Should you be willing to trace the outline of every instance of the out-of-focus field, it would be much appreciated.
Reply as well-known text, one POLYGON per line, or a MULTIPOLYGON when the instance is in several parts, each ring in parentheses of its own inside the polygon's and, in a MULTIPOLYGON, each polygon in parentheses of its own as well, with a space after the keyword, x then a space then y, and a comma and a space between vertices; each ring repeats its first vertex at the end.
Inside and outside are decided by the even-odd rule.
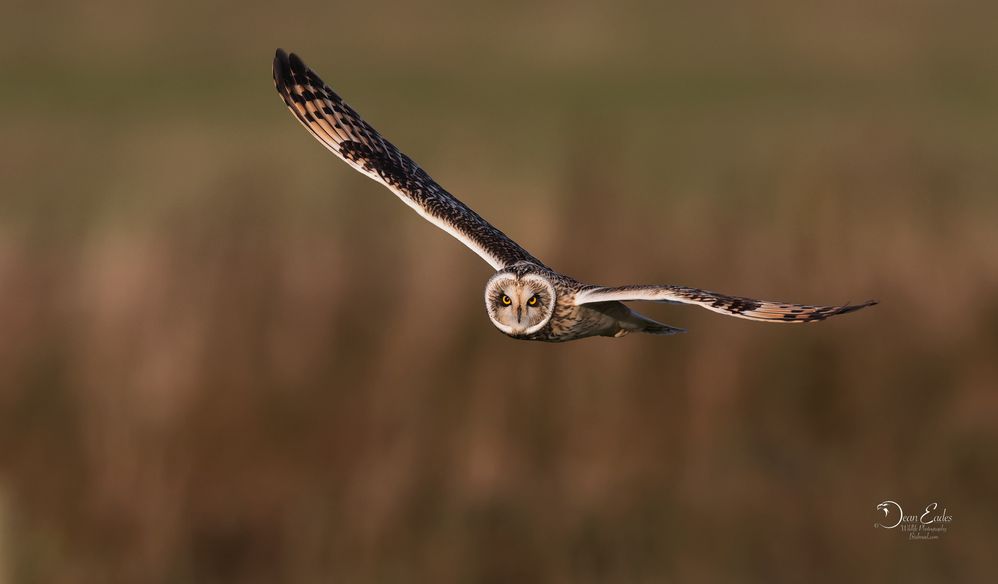
POLYGON ((150 582, 335 582, 988 581, 998 574, 998 46, 995 2, 882 1, 806 7, 798 3, 509 3, 477 9, 456 1, 417 5, 335 3, 26 3, 5 6, 0 33, 0 583, 150 582), (683 307, 647 305, 641 311, 692 332, 678 337, 633 336, 554 345, 514 342, 493 329, 480 295, 490 271, 478 258, 322 149, 287 113, 271 86, 269 63, 277 46, 298 52, 378 128, 466 202, 556 269, 598 283, 664 282, 809 304, 880 299, 878 307, 810 327, 762 325, 683 307), (941 540, 916 542, 874 526, 884 499, 899 500, 910 513, 936 500, 955 519, 941 540))

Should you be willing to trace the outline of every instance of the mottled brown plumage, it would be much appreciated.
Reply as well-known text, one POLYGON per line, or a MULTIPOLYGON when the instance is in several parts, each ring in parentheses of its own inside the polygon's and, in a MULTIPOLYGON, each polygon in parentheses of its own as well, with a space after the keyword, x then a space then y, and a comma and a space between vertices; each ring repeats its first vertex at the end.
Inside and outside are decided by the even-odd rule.
POLYGON ((520 339, 558 342, 593 336, 619 337, 632 332, 666 335, 684 331, 649 319, 631 310, 622 302, 639 300, 693 304, 724 314, 757 321, 791 323, 818 321, 875 304, 874 300, 857 305, 815 306, 763 301, 727 295, 681 286, 657 285, 606 287, 585 284, 553 271, 435 182, 428 174, 365 121, 295 55, 277 49, 273 70, 275 85, 286 106, 311 134, 332 152, 366 176, 382 184, 423 217, 454 236, 497 270, 485 287, 486 310, 494 325, 505 334, 520 339))

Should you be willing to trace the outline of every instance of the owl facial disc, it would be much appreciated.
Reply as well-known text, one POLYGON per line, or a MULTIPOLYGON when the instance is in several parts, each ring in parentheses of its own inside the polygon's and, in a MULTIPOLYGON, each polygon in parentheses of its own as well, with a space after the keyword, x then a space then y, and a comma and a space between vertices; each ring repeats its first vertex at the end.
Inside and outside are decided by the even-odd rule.
POLYGON ((488 281, 485 291, 486 308, 490 319, 499 330, 514 337, 529 335, 536 332, 545 326, 552 316, 556 297, 555 288, 548 279, 536 274, 526 274, 521 276, 508 272, 499 272, 488 281))

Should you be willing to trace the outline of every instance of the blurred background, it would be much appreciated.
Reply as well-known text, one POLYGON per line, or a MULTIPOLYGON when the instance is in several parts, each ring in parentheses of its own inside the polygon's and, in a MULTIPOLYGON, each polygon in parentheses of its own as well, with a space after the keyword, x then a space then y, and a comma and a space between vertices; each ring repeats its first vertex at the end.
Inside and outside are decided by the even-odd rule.
POLYGON ((155 582, 331 582, 992 581, 998 571, 998 163, 998 4, 983 1, 886 0, 805 5, 798 2, 511 2, 473 7, 459 1, 330 3, 14 2, 0 25, 0 583, 155 582), (277 46, 297 52, 369 120, 448 188, 551 266, 588 282, 673 282, 768 299, 824 304, 879 299, 878 307, 813 326, 771 327, 683 307, 644 305, 638 310, 691 332, 681 337, 632 336, 552 345, 511 341, 492 327, 480 301, 489 266, 319 146, 287 112, 272 87, 270 65, 277 46), (899 530, 874 529, 877 502, 896 500, 913 513, 936 501, 954 520, 940 540, 912 542, 899 530))

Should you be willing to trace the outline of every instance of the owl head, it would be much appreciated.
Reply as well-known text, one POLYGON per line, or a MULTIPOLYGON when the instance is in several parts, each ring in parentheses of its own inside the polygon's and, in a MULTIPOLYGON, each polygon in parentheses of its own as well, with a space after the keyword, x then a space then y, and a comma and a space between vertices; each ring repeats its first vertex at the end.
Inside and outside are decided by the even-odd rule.
POLYGON ((500 331, 512 336, 524 336, 536 332, 546 325, 552 316, 555 303, 556 292, 551 282, 543 276, 535 273, 519 273, 511 271, 502 271, 495 274, 488 282, 485 289, 485 303, 490 320, 500 331))

